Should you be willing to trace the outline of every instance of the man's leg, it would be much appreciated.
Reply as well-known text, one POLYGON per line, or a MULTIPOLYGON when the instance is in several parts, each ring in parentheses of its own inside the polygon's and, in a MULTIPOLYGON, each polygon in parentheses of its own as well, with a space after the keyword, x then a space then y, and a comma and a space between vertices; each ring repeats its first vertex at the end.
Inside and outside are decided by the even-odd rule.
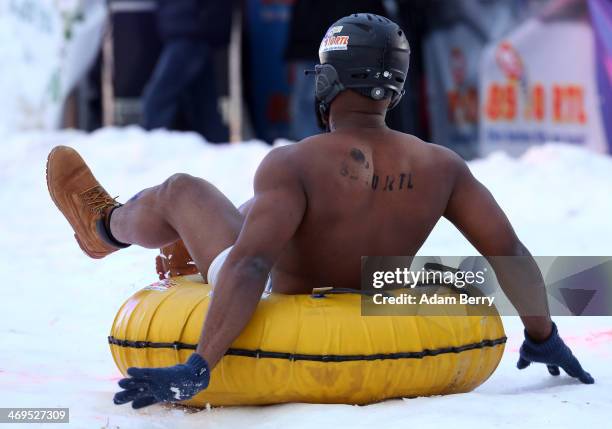
POLYGON ((114 210, 110 220, 110 233, 120 242, 139 245, 148 248, 159 248, 182 239, 201 273, 205 276, 213 259, 223 250, 234 244, 242 227, 244 218, 235 206, 217 189, 205 180, 184 174, 176 174, 158 186, 142 191, 124 205, 114 210))
POLYGON ((161 185, 142 191, 123 206, 116 202, 95 178, 86 163, 74 149, 64 146, 58 146, 51 151, 47 163, 47 183, 51 198, 72 227, 77 241, 84 252, 92 258, 101 259, 133 243, 148 248, 160 248, 182 239, 201 273, 206 273, 212 261, 220 252, 234 244, 242 227, 244 217, 223 194, 207 181, 184 174, 174 175, 161 185))
MULTIPOLYGON (((156 258, 155 264, 156 268, 156 272, 161 280, 171 277, 190 275, 198 273, 199 271, 193 259, 189 253, 182 239, 177 241, 160 249, 160 254, 156 258)), ((254 200, 250 199, 237 209, 245 220, 254 200)), ((210 274, 211 267, 206 271, 210 274)), ((212 282, 209 277, 207 282, 212 282)), ((223 255, 222 251, 219 255, 223 255)), ((214 263, 214 259, 210 266, 214 263)))

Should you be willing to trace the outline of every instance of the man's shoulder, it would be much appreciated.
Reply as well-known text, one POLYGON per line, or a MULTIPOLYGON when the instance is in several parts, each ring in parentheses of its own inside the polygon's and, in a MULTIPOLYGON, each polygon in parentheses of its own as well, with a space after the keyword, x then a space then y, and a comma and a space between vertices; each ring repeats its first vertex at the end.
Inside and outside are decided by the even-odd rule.
POLYGON ((262 162, 262 164, 283 164, 290 163, 292 164, 300 160, 300 156, 303 156, 305 147, 302 142, 297 143, 292 143, 284 144, 280 146, 276 146, 269 151, 262 162))
POLYGON ((307 162, 309 158, 316 156, 327 150, 332 149, 332 145, 323 145, 323 143, 333 141, 328 134, 321 134, 312 136, 298 142, 276 147, 269 152, 266 158, 270 159, 277 162, 289 162, 296 164, 307 162))
POLYGON ((412 145, 416 146, 418 150, 422 155, 422 157, 431 163, 441 167, 452 168, 460 167, 461 165, 465 165, 465 161, 454 151, 446 147, 436 144, 424 141, 417 137, 409 135, 408 137, 412 145))
POLYGON ((337 137, 330 133, 323 133, 310 136, 294 144, 295 147, 302 151, 308 151, 313 150, 316 148, 321 148, 321 144, 328 142, 332 142, 337 140, 337 137))
POLYGON ((301 177, 302 167, 312 161, 312 150, 301 142, 297 143, 292 143, 275 147, 269 151, 261 162, 258 169, 256 176, 273 176, 278 179, 282 177, 301 177))
POLYGON ((409 134, 396 131, 394 132, 396 137, 400 139, 413 153, 424 161, 428 160, 436 164, 456 165, 460 164, 465 162, 457 153, 446 147, 434 143, 428 142, 416 136, 409 134))
POLYGON ((432 154, 436 159, 442 162, 454 165, 460 165, 466 162, 454 151, 446 147, 437 144, 429 143, 429 149, 431 150, 432 154))
MULTIPOLYGON (((327 159, 337 153, 345 154, 347 142, 353 144, 351 138, 342 138, 332 133, 326 133, 309 137, 299 142, 281 146, 271 149, 265 160, 277 163, 283 163, 295 166, 311 163, 313 159, 318 158, 327 159)), ((400 139, 412 153, 423 162, 427 162, 441 166, 448 167, 465 165, 465 161, 455 152, 443 146, 427 142, 413 135, 396 132, 395 139, 400 139)))

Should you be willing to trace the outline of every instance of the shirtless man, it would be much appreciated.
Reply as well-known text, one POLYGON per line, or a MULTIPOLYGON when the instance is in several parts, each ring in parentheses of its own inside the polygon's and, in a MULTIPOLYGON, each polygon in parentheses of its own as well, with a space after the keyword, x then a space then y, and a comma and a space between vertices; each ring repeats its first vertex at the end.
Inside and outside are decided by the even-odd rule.
POLYGON ((270 278, 274 292, 290 294, 309 293, 316 286, 359 288, 361 255, 415 255, 441 217, 449 219, 484 256, 521 256, 515 267, 493 265, 502 287, 522 316, 526 331, 518 365, 522 370, 532 362, 546 363, 551 374, 559 375, 559 367, 586 384, 594 382, 559 336, 549 316, 541 274, 492 196, 471 174, 465 162, 449 150, 387 128, 385 122, 386 111, 400 100, 409 64, 409 44, 398 26, 385 18, 368 14, 354 14, 339 21, 327 32, 320 49, 321 64, 315 72, 320 118, 331 132, 271 151, 261 164, 254 179, 254 198, 239 211, 223 194, 206 181, 184 174, 176 174, 160 185, 142 191, 124 205, 117 204, 97 182, 80 156, 68 147, 57 147, 49 156, 47 174, 50 195, 71 224, 81 248, 90 256, 99 259, 130 244, 157 249, 182 239, 198 268, 216 288, 196 351, 185 364, 164 368, 131 368, 119 385, 124 389, 115 395, 115 404, 131 403, 135 409, 156 403, 189 399, 208 386, 211 371, 248 323, 270 278))

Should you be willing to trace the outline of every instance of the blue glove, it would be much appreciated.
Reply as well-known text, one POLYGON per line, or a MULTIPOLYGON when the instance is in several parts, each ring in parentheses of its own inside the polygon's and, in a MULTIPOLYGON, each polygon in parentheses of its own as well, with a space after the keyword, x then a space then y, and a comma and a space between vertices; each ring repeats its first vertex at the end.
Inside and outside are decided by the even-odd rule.
POLYGON ((142 408, 160 402, 176 402, 190 399, 209 385, 210 373, 207 362, 199 355, 194 352, 186 363, 164 368, 129 368, 127 372, 130 377, 122 379, 118 383, 123 390, 115 394, 113 403, 120 405, 131 402, 134 409, 142 408))
POLYGON ((583 383, 588 384, 593 384, 594 380, 592 376, 582 368, 580 364, 569 348, 560 337, 558 333, 557 326, 553 323, 552 332, 548 339, 541 343, 537 343, 529 337, 526 331, 524 332, 525 340, 520 349, 520 357, 517 363, 518 369, 524 369, 533 362, 546 364, 550 374, 554 376, 560 375, 559 367, 563 368, 566 373, 572 377, 577 378, 583 383))

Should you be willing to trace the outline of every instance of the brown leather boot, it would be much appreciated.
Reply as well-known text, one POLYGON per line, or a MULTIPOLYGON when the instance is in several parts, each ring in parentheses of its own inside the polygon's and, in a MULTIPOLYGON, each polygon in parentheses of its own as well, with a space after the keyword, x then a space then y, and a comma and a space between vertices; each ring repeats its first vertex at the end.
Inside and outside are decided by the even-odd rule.
POLYGON ((47 164, 47 183, 51 198, 73 228, 77 242, 83 251, 89 256, 96 259, 100 259, 128 245, 119 242, 110 234, 108 221, 113 210, 121 205, 108 194, 95 178, 82 158, 74 149, 64 146, 58 146, 52 150, 48 157, 47 164))
POLYGON ((165 278, 188 275, 197 274, 198 270, 193 260, 187 250, 182 240, 178 240, 178 241, 170 245, 160 249, 160 255, 156 257, 156 270, 159 276, 160 280, 164 280, 165 278))

